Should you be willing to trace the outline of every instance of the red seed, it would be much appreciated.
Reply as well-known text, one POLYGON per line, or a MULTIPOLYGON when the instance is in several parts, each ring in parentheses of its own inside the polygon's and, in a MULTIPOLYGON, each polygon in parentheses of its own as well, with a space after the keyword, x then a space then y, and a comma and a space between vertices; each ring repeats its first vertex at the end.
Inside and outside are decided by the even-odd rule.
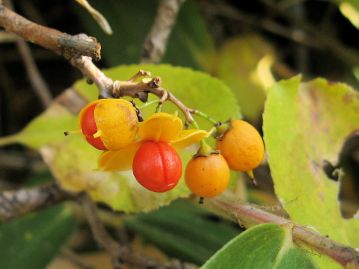
POLYGON ((81 120, 81 126, 82 132, 85 136, 86 139, 91 145, 100 150, 107 150, 106 146, 105 146, 100 138, 94 138, 93 135, 97 132, 97 128, 96 123, 94 117, 94 111, 96 107, 96 102, 95 104, 88 106, 84 112, 83 112, 81 120))
POLYGON ((175 187, 180 179, 182 172, 182 162, 178 154, 171 146, 164 142, 158 142, 148 141, 143 143, 136 153, 133 162, 133 172, 136 179, 141 185, 149 190, 156 192, 165 192, 175 187))

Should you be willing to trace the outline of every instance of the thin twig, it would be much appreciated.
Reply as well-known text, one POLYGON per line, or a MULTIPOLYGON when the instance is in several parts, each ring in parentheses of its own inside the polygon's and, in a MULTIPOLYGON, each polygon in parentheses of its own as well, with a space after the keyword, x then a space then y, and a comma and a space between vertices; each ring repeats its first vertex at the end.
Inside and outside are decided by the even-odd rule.
POLYGON ((95 269, 94 267, 89 265, 81 260, 81 259, 75 252, 68 248, 62 248, 60 252, 61 256, 73 264, 77 267, 81 269, 95 269))
MULTIPOLYGON (((33 89, 37 95, 40 99, 42 103, 45 108, 51 103, 52 99, 50 91, 45 81, 42 77, 38 69, 33 57, 29 46, 23 39, 17 38, 16 40, 16 44, 21 56, 25 66, 26 71, 33 89)), ((13 4, 11 0, 8 0, 4 2, 12 9, 14 9, 13 4)))
POLYGON ((57 185, 58 184, 54 182, 48 184, 26 189, 7 191, 0 192, 0 222, 6 222, 19 217, 33 211, 41 209, 52 205, 65 200, 70 199, 74 197, 74 195, 64 191, 57 185))
POLYGON ((0 150, 0 170, 3 169, 10 169, 14 170, 29 169, 32 171, 39 172, 48 170, 47 169, 45 163, 39 158, 35 157, 30 154, 26 152, 21 152, 4 150, 0 150))
POLYGON ((89 196, 85 192, 79 196, 78 199, 84 210, 88 221, 90 225, 91 229, 96 241, 111 255, 114 269, 118 269, 122 268, 122 258, 127 255, 127 250, 121 247, 118 242, 117 242, 109 235, 104 226, 99 216, 98 216, 96 207, 89 196))
POLYGON ((246 227, 251 227, 251 226, 263 223, 274 223, 279 225, 292 224, 292 231, 294 240, 298 243, 304 244, 317 251, 320 253, 328 256, 345 267, 349 265, 354 267, 350 268, 359 268, 359 252, 353 248, 342 245, 326 237, 311 229, 298 225, 289 220, 265 211, 258 208, 252 205, 247 204, 227 202, 217 198, 215 199, 208 199, 207 202, 222 214, 228 217, 246 227))
POLYGON ((0 43, 10 43, 15 42, 18 37, 14 34, 12 33, 8 33, 4 31, 0 31, 0 43))
POLYGON ((272 20, 260 17, 242 12, 223 2, 213 3, 209 1, 202 1, 202 3, 208 13, 216 15, 224 16, 230 19, 244 23, 255 27, 259 27, 268 32, 275 34, 311 48, 320 50, 327 49, 340 56, 353 65, 359 65, 359 56, 358 52, 343 44, 338 40, 327 35, 314 26, 301 21, 294 21, 292 16, 286 11, 279 9, 277 4, 274 4, 269 1, 261 1, 264 3, 280 16, 292 22, 296 27, 296 29, 291 29, 272 20))
MULTIPOLYGON (((100 70, 95 66, 89 57, 83 56, 81 57, 73 58, 71 61, 72 65, 78 68, 87 78, 95 83, 99 89, 100 95, 104 98, 118 98, 124 96, 129 96, 135 98, 140 98, 140 94, 146 92, 151 93, 161 98, 166 96, 165 100, 161 100, 161 102, 168 100, 177 106, 184 114, 188 123, 194 122, 191 113, 194 110, 187 107, 171 93, 160 86, 161 82, 160 78, 156 77, 148 81, 143 81, 137 82, 132 79, 125 81, 114 81, 108 77, 100 70)), ((144 76, 148 76, 147 72, 142 71, 144 76)))
MULTIPOLYGON (((83 208, 95 239, 111 256, 113 265, 115 269, 122 268, 122 262, 125 262, 143 268, 176 269, 178 264, 176 261, 169 265, 158 264, 147 257, 140 256, 131 251, 125 246, 121 246, 118 242, 114 240, 111 236, 106 230, 98 214, 96 206, 89 196, 84 193, 79 196, 79 201, 83 208)), ((193 268, 191 264, 183 264, 182 268, 193 268)))
POLYGON ((359 54, 356 50, 349 47, 344 44, 338 39, 328 35, 327 34, 311 24, 308 23, 304 20, 294 20, 293 16, 292 16, 285 10, 278 8, 278 5, 274 4, 269 1, 260 1, 264 4, 269 8, 276 14, 281 16, 296 25, 296 27, 302 29, 302 32, 306 33, 311 36, 318 44, 321 49, 327 49, 338 55, 343 58, 348 62, 354 65, 359 65, 359 54))
POLYGON ((143 47, 140 60, 141 63, 158 63, 162 58, 165 52, 167 46, 167 42, 176 20, 179 11, 181 6, 186 0, 161 0, 159 4, 156 17, 150 31, 147 36, 145 41, 143 47))
POLYGON ((17 39, 16 43, 19 51, 21 55, 32 87, 37 95, 40 99, 44 107, 49 106, 52 101, 52 97, 49 89, 45 81, 42 77, 32 56, 31 51, 27 43, 22 39, 17 39))
POLYGON ((206 11, 206 12, 210 14, 223 16, 230 19, 256 27, 259 27, 269 32, 280 36, 290 40, 297 43, 305 45, 309 47, 318 48, 322 48, 318 44, 314 43, 311 37, 304 32, 299 30, 293 30, 286 27, 271 20, 248 14, 244 13, 239 10, 234 8, 230 5, 221 2, 217 3, 206 1, 201 2, 206 11))
POLYGON ((73 57, 83 55, 91 57, 95 60, 99 60, 101 58, 100 53, 101 46, 94 37, 90 37, 84 34, 70 35, 51 28, 45 27, 30 21, 7 8, 0 1, 0 26, 4 28, 8 32, 14 33, 26 40, 41 46, 63 56, 68 60, 73 57))

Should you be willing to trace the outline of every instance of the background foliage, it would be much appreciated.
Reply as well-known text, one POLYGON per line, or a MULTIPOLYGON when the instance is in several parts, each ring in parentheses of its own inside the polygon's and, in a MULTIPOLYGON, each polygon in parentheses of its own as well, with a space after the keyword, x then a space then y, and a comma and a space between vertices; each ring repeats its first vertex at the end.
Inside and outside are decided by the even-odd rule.
MULTIPOLYGON (((359 54, 358 49, 358 7, 356 1, 188 1, 182 7, 162 63, 204 71, 210 75, 180 67, 173 68, 168 65, 140 67, 162 77, 164 85, 189 106, 197 108, 221 120, 231 117, 243 117, 264 132, 269 165, 265 163, 255 171, 260 186, 254 187, 248 184, 244 175, 233 175, 231 190, 244 201, 255 202, 269 209, 281 205, 295 222, 310 226, 333 239, 353 247, 359 247, 356 236, 359 220, 351 218, 358 208, 358 165, 350 151, 340 160, 340 152, 348 136, 359 129, 359 118, 358 76, 359 54), (347 173, 338 181, 332 181, 323 169, 324 160, 335 166, 339 160, 347 173), (311 79, 320 76, 326 79, 311 79)), ((55 177, 63 184, 76 189, 87 188, 89 180, 97 184, 91 195, 118 210, 128 212, 149 211, 180 197, 186 197, 190 194, 184 185, 164 196, 150 194, 139 187, 130 173, 108 174, 94 171, 98 153, 87 146, 80 137, 63 138, 63 131, 77 128, 77 118, 58 104, 53 104, 45 111, 34 98, 16 48, 13 43, 6 43, 0 40, 0 135, 0 189, 14 189, 49 179, 49 170, 36 150, 40 150, 55 177)), ((180 200, 156 211, 134 215, 110 214, 107 206, 102 208, 106 225, 120 241, 130 245, 137 251, 164 261, 173 257, 212 269, 224 262, 231 268, 335 268, 339 266, 329 259, 292 244, 288 228, 269 224, 257 226, 242 233, 239 227, 185 200, 180 200)), ((17 10, 31 19, 73 34, 83 32, 96 36, 101 43, 103 60, 98 64, 109 69, 105 73, 115 79, 126 79, 135 73, 143 42, 156 13, 158 1, 105 1, 95 0, 90 2, 108 19, 114 35, 105 35, 88 13, 73 1, 33 1, 19 0, 14 4, 17 10)), ((63 246, 76 252, 82 261, 102 264, 108 257, 101 252, 93 241, 83 217, 73 204, 67 204, 30 215, 0 226, 0 253, 7 262, 6 268, 21 268, 29 256, 34 268, 74 268, 59 251, 63 246), (5 259, 15 252, 19 259, 5 259)), ((55 97, 80 78, 80 74, 65 61, 33 45, 32 51, 41 72, 55 97)), ((97 98, 96 88, 80 81, 72 87, 88 101, 97 98)), ((200 120, 203 127, 210 127, 200 120)), ((151 107, 144 112, 150 114, 151 107)))

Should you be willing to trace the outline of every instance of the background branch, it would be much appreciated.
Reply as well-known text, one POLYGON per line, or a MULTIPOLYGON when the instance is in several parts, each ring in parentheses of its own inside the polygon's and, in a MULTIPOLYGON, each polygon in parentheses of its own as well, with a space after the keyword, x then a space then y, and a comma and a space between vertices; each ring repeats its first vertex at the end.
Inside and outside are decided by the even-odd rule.
POLYGON ((263 223, 272 223, 280 225, 293 225, 292 232, 295 243, 304 244, 320 253, 328 256, 342 265, 347 268, 347 266, 355 266, 352 268, 359 268, 359 252, 353 248, 342 245, 326 237, 311 229, 298 225, 291 221, 260 209, 252 205, 240 203, 227 202, 218 198, 214 199, 210 199, 206 200, 212 208, 221 214, 240 224, 248 228, 255 225, 263 223))
POLYGON ((52 101, 52 97, 46 83, 42 77, 32 56, 30 48, 26 42, 22 39, 16 39, 16 44, 23 60, 29 79, 33 89, 43 105, 45 107, 49 106, 52 101))
POLYGON ((159 63, 163 56, 165 52, 167 44, 168 39, 171 32, 175 23, 177 16, 181 6, 186 0, 161 0, 159 5, 155 19, 150 31, 145 40, 141 54, 140 63, 159 63))
MULTIPOLYGON (((352 265, 359 266, 359 252, 354 249, 338 243, 308 228, 298 225, 287 219, 268 212, 249 204, 228 202, 221 198, 206 199, 206 204, 220 214, 225 216, 247 228, 262 223, 272 223, 280 225, 293 225, 292 231, 295 242, 300 244, 304 244, 320 253, 328 256, 339 263, 344 266, 352 265)), ((0 221, 8 221, 12 219, 23 215, 32 211, 40 209, 68 199, 71 199, 77 196, 62 191, 56 183, 51 183, 27 189, 0 192, 0 221)), ((125 247, 120 246, 107 232, 99 216, 95 205, 86 193, 79 196, 79 200, 85 212, 97 242, 108 251, 116 262, 121 260, 131 264, 142 266, 151 266, 157 263, 142 257, 140 257, 131 252, 125 247)), ((159 268, 177 268, 174 264, 166 266, 162 264, 159 268)), ((119 262, 118 266, 122 266, 119 262)))
POLYGON ((74 197, 74 195, 64 191, 59 187, 57 183, 53 182, 48 184, 34 187, 32 188, 0 192, 0 222, 6 222, 19 217, 26 214, 52 205, 65 200, 70 199, 74 197))
MULTIPOLYGON (((24 40, 20 38, 16 38, 16 44, 23 61, 29 79, 33 89, 45 108, 51 103, 52 99, 50 92, 47 85, 45 81, 42 77, 32 56, 30 48, 28 44, 24 40)), ((11 0, 7 0, 6 3, 11 9, 15 9, 11 0)))
POLYGON ((338 40, 327 35, 311 25, 309 25, 301 20, 295 20, 293 16, 284 10, 278 10, 276 5, 267 1, 261 1, 270 7, 278 15, 288 20, 294 25, 296 29, 289 28, 272 20, 245 13, 237 9, 235 9, 231 6, 220 2, 216 3, 212 3, 208 1, 201 1, 203 7, 206 8, 207 13, 223 16, 233 20, 259 28, 310 48, 321 50, 325 49, 329 50, 333 53, 338 55, 353 65, 359 65, 359 54, 355 51, 338 40))
POLYGON ((96 206, 89 196, 85 192, 79 196, 78 199, 84 210, 91 229, 94 236, 97 242, 110 254, 112 258, 112 262, 115 269, 122 268, 122 262, 125 262, 133 266, 137 266, 141 268, 173 269, 191 269, 195 268, 192 264, 184 263, 180 263, 174 259, 172 263, 167 265, 158 263, 152 260, 148 257, 138 255, 132 251, 126 246, 121 246, 118 242, 114 240, 104 227, 103 223, 98 214, 96 206))
POLYGON ((108 233, 105 228, 100 218, 97 213, 95 204, 94 204, 89 196, 85 192, 79 196, 78 200, 83 208, 88 221, 90 225, 91 229, 96 241, 110 254, 112 258, 113 268, 118 269, 122 268, 122 257, 124 257, 127 251, 119 245, 119 243, 114 240, 108 233))

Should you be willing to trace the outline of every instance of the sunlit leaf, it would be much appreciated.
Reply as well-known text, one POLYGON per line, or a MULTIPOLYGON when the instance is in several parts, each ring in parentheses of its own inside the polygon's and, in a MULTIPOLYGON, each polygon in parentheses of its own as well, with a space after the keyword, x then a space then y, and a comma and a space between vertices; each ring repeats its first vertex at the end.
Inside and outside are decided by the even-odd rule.
POLYGON ((323 79, 317 79, 302 84, 299 77, 277 83, 270 89, 264 113, 264 135, 270 167, 274 182, 275 191, 281 202, 293 221, 303 225, 308 225, 334 240, 353 247, 359 247, 359 239, 357 235, 359 228, 359 219, 342 219, 338 198, 339 183, 328 178, 322 167, 324 159, 333 164, 337 163, 340 150, 347 136, 359 128, 359 94, 348 86, 341 83, 330 83, 323 79))

